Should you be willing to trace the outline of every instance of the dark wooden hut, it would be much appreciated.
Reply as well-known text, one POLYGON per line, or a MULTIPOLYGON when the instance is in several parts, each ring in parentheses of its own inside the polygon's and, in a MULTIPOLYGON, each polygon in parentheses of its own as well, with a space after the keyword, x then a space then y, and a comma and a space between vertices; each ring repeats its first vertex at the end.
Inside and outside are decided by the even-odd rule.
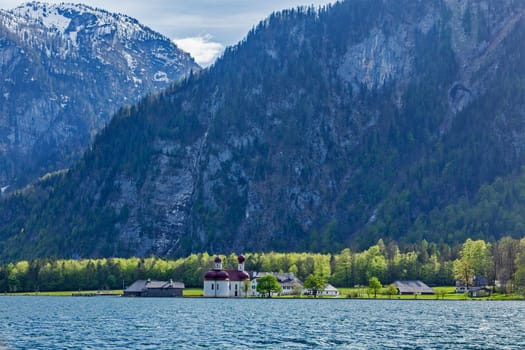
POLYGON ((130 297, 182 297, 182 292, 185 286, 182 282, 164 281, 156 281, 148 279, 149 280, 139 280, 135 282, 130 286, 124 290, 123 296, 130 297))
POLYGON ((420 281, 397 281, 394 283, 398 291, 398 294, 403 295, 407 295, 435 294, 435 291, 424 283, 420 281))

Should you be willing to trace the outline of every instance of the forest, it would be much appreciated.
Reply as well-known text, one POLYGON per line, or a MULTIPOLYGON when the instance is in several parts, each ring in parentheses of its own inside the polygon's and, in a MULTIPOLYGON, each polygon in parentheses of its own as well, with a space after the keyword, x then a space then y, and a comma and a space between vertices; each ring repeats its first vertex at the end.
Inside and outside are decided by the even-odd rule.
MULTIPOLYGON (((421 280, 432 286, 451 286, 457 280, 470 284, 475 276, 482 276, 491 281, 497 281, 502 293, 525 293, 525 238, 519 240, 506 237, 494 243, 468 239, 463 244, 452 247, 445 244, 439 245, 423 241, 402 252, 395 242, 384 243, 381 239, 367 250, 354 252, 347 248, 336 254, 304 253, 246 253, 246 271, 292 272, 303 281, 310 275, 322 276, 330 283, 337 287, 353 287, 357 285, 367 285, 370 278, 376 277, 385 285, 398 280, 421 280)), ((148 258, 60 259, 40 259, 0 265, 0 292, 68 291, 106 289, 120 289, 139 279, 175 280, 184 282, 187 287, 202 287, 204 273, 213 266, 214 255, 202 253, 174 260, 152 257, 148 258)), ((237 269, 237 255, 222 255, 225 269, 237 269)))

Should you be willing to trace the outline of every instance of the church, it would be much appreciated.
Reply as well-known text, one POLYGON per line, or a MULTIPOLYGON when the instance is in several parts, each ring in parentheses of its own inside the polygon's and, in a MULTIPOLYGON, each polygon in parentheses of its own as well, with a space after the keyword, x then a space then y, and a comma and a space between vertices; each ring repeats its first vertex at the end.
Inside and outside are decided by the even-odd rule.
POLYGON ((244 271, 245 256, 239 254, 238 259, 238 270, 224 270, 222 267, 222 260, 218 255, 215 259, 215 267, 204 274, 204 297, 219 297, 223 298, 236 297, 244 297, 248 295, 250 290, 250 278, 248 273, 244 271))

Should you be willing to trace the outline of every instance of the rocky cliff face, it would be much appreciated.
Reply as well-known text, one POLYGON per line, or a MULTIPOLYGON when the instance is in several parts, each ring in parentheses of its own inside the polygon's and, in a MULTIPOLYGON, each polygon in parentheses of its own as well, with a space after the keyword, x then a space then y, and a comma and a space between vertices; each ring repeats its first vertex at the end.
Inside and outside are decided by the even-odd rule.
POLYGON ((12 10, 0 10, 0 69, 2 82, 0 90, 0 188, 16 188, 49 172, 69 166, 73 160, 78 159, 95 134, 109 121, 111 115, 121 106, 135 103, 145 94, 165 88, 198 67, 188 54, 181 51, 167 38, 143 26, 134 19, 81 5, 62 4, 56 5, 35 2, 26 4, 12 10))
MULTIPOLYGON (((182 255, 192 251, 296 250, 335 251, 348 244, 368 244, 383 236, 408 242, 422 239, 455 242, 457 238, 430 218, 452 203, 476 196, 480 188, 503 176, 516 173, 524 161, 525 112, 522 101, 525 96, 520 80, 525 70, 519 59, 525 54, 524 4, 513 1, 411 1, 354 0, 333 5, 319 12, 312 9, 290 10, 270 16, 210 69, 192 77, 177 86, 120 112, 99 137, 77 167, 62 175, 47 180, 2 207, 0 216, 12 224, 3 226, 3 256, 68 255, 182 255)), ((501 228, 485 235, 497 236, 508 233, 501 228)), ((459 221, 485 220, 474 216, 459 221)))

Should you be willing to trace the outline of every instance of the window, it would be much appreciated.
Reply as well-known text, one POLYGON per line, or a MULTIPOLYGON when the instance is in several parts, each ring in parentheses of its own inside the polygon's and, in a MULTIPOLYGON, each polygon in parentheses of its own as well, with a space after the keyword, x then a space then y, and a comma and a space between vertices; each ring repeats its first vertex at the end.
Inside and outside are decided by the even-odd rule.
POLYGON ((212 291, 214 288, 214 284, 212 284, 211 287, 212 291))

